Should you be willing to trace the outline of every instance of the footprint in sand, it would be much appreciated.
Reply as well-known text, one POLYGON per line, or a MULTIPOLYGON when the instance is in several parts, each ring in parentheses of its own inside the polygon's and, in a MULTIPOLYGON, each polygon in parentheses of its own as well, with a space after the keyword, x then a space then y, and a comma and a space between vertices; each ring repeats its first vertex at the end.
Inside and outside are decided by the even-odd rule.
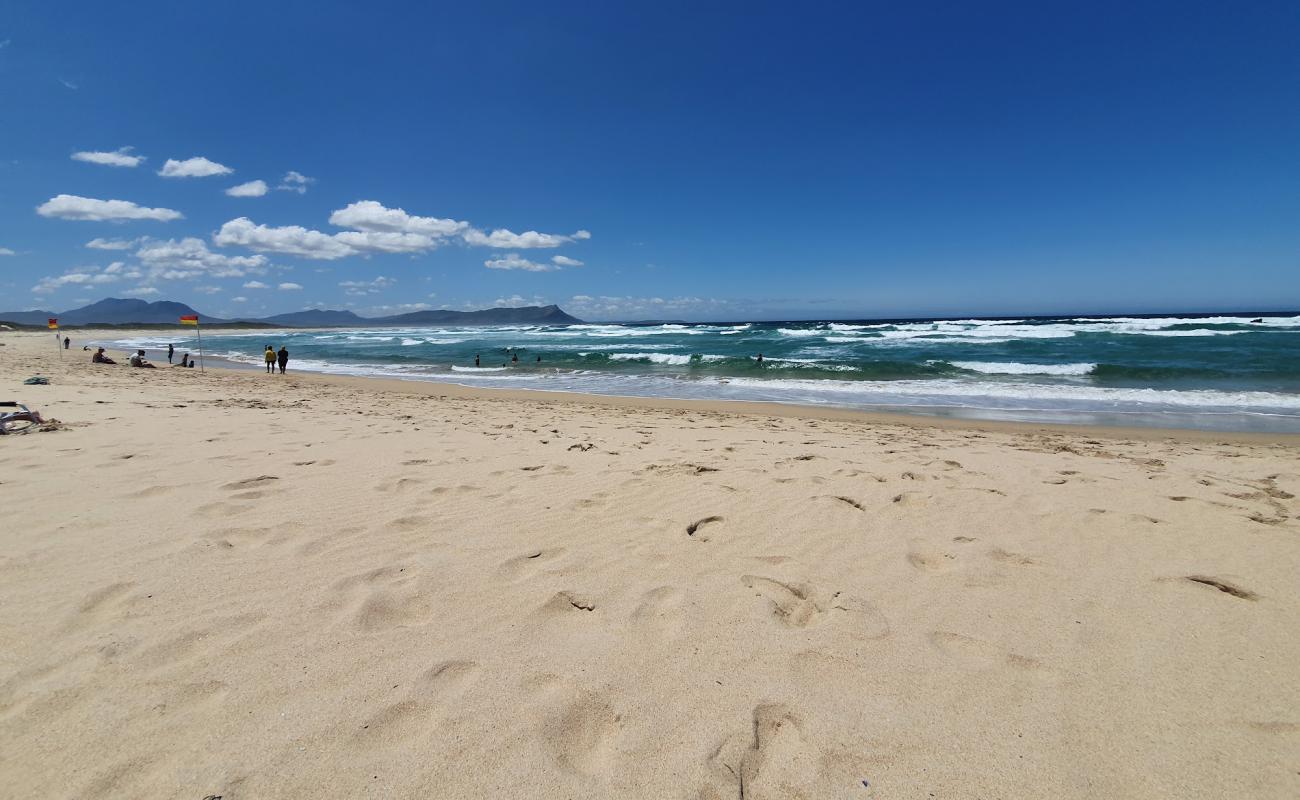
POLYGON ((880 638, 889 634, 890 628, 888 621, 875 605, 862 598, 840 592, 826 593, 809 584, 783 582, 760 576, 746 575, 741 577, 741 583, 768 601, 770 613, 776 620, 789 627, 804 628, 835 618, 849 627, 855 634, 869 638, 880 638))
POLYGON ((687 535, 698 541, 705 542, 710 541, 712 532, 704 530, 705 527, 719 523, 723 521, 723 517, 715 515, 699 519, 687 526, 686 531, 687 535))
POLYGON ((749 800, 769 800, 839 796, 836 784, 828 782, 823 770, 826 759, 808 740, 803 720, 784 704, 772 703, 758 706, 753 710, 752 720, 744 732, 729 737, 716 747, 708 760, 709 778, 699 794, 700 800, 721 800, 739 797, 749 800))
POLYGON ((596 602, 588 596, 567 590, 558 592, 551 597, 539 610, 542 615, 553 618, 566 617, 581 613, 584 614, 596 611, 596 602))
POLYGON ((367 719, 355 735, 359 744, 366 747, 375 747, 400 742, 408 742, 422 734, 429 736, 437 735, 436 717, 455 703, 458 697, 477 681, 482 671, 478 663, 468 660, 454 660, 440 663, 427 670, 404 693, 404 697, 388 705, 367 719))
POLYGON ((272 482, 280 480, 277 476, 267 475, 261 475, 256 477, 233 482, 225 484, 219 488, 234 491, 241 491, 264 486, 272 482))
POLYGON ((540 697, 547 707, 539 715, 538 736, 555 760, 562 768, 586 775, 594 775, 608 771, 623 727, 623 718, 604 693, 569 687, 561 679, 555 678, 539 685, 540 697))
POLYGON ((928 573, 943 573, 949 571, 955 566, 956 556, 925 542, 917 540, 912 542, 906 557, 909 564, 920 571, 928 573))
POLYGON ((1203 575, 1186 576, 1185 580, 1197 584, 1208 587, 1230 596, 1245 600, 1256 601, 1260 596, 1256 593, 1226 580, 1203 575))
POLYGON ((661 586, 647 592, 643 595, 640 603, 631 616, 633 623, 644 629, 649 629, 664 635, 675 634, 682 626, 682 607, 685 601, 684 594, 672 586, 661 586))
POLYGON ((956 633, 944 631, 934 631, 929 638, 933 645, 950 658, 971 668, 980 669, 990 669, 1000 667, 1010 667, 1031 673, 1044 675, 1053 674, 1053 670, 1034 658, 1008 652, 986 641, 956 633))
POLYGON ((544 565, 557 559, 565 552, 565 548, 549 548, 532 550, 509 559, 502 563, 499 569, 502 574, 511 578, 517 578, 537 571, 544 565))

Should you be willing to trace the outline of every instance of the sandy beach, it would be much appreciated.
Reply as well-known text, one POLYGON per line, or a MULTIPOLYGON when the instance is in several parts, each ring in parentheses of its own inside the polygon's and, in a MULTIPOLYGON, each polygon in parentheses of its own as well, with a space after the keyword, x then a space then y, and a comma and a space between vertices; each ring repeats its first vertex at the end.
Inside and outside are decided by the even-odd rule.
POLYGON ((315 375, 96 366, 77 348, 59 357, 43 332, 0 335, 0 393, 60 421, 50 432, 0 438, 0 787, 12 798, 634 798, 1292 798, 1300 795, 1300 437, 947 422, 792 407, 551 395, 315 375), (50 386, 20 385, 39 373, 50 386))

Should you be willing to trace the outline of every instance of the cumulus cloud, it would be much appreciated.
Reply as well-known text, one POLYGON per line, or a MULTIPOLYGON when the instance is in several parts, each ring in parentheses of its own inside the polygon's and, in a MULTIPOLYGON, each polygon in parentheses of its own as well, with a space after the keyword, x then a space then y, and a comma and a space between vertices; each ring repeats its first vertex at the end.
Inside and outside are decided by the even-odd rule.
POLYGON ((95 238, 85 244, 86 248, 102 250, 126 250, 136 245, 139 239, 115 239, 95 238))
POLYGON ((527 231, 517 234, 505 229, 495 229, 490 234, 471 228, 462 235, 464 239, 469 245, 516 249, 553 248, 578 240, 586 240, 592 236, 588 231, 581 230, 569 235, 546 234, 535 231, 527 231))
POLYGON ((529 299, 516 294, 509 297, 498 298, 491 304, 495 307, 543 306, 549 304, 548 300, 539 296, 534 296, 529 299))
POLYGON ((96 266, 80 267, 58 276, 48 276, 40 279, 38 283, 30 290, 37 294, 48 294, 66 286, 80 286, 99 285, 116 282, 123 276, 123 263, 115 262, 102 270, 96 266))
POLYGON ((292 282, 281 282, 277 288, 282 291, 295 291, 303 289, 302 285, 292 282))
POLYGON ((119 200, 101 200, 65 194, 60 194, 37 207, 37 213, 46 217, 74 220, 120 222, 130 220, 144 220, 169 221, 184 218, 181 213, 172 209, 143 207, 129 201, 119 200))
POLYGON ((192 289, 199 294, 212 295, 223 291, 221 287, 215 286, 199 286, 192 289))
POLYGON ((209 250, 204 240, 194 237, 188 237, 178 240, 144 240, 135 255, 145 266, 151 268, 151 277, 166 279, 182 279, 198 277, 240 277, 249 272, 260 274, 265 271, 267 260, 264 255, 242 256, 229 256, 209 250))
POLYGON ((12 256, 16 254, 13 250, 8 248, 0 247, 0 256, 12 256))
POLYGON ((213 240, 219 246, 240 245, 261 252, 272 252, 313 259, 332 260, 349 256, 382 253, 420 253, 435 248, 438 243, 435 237, 423 234, 380 231, 345 231, 334 235, 297 226, 271 227, 257 224, 246 218, 238 218, 224 224, 213 240))
POLYGON ((271 227, 254 223, 245 216, 225 223, 212 239, 219 246, 240 245, 259 252, 269 252, 292 255, 305 258, 332 260, 356 254, 355 248, 336 239, 331 235, 297 226, 271 227))
POLYGON ((521 270, 535 272, 557 271, 562 268, 555 264, 539 263, 524 258, 513 253, 497 259, 490 259, 484 262, 486 268, 500 270, 521 270))
POLYGON ((246 282, 242 286, 243 289, 267 289, 271 288, 266 284, 255 280, 246 282))
POLYGON ((71 159, 79 161, 107 166, 131 168, 137 167, 141 163, 147 159, 143 156, 129 154, 133 148, 128 146, 114 151, 82 151, 71 154, 71 159))
POLYGON ((376 232, 412 233, 436 238, 452 236, 469 228, 468 223, 454 220, 410 215, 401 208, 388 208, 373 199, 353 203, 332 213, 328 221, 335 226, 361 231, 376 232))
POLYGON ((168 159, 158 173, 160 176, 172 178, 203 177, 231 174, 234 170, 226 166, 200 156, 182 160, 168 159))
POLYGON ((395 284, 397 280, 380 276, 371 281, 358 281, 352 280, 339 282, 339 286, 345 288, 345 294, 352 296, 364 296, 368 294, 375 294, 395 284))
POLYGON ((142 297, 158 295, 160 292, 157 288, 149 286, 144 286, 122 292, 127 296, 142 297))
POLYGON ((306 176, 296 171, 291 170, 286 173, 281 182, 276 188, 283 191, 293 191, 303 195, 307 190, 307 186, 315 182, 316 179, 306 176))
POLYGON ((551 260, 554 264, 565 267, 572 267, 583 266, 584 262, 579 260, 560 255, 556 255, 551 258, 551 260))
POLYGON ((268 193, 268 185, 262 180, 258 179, 234 186, 225 190, 225 194, 232 197, 261 197, 268 193))

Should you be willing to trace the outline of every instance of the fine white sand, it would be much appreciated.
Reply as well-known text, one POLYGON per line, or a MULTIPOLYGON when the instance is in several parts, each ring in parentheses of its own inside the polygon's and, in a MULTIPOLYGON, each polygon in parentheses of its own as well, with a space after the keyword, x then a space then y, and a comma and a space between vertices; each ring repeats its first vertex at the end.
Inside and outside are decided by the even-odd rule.
POLYGON ((58 360, 46 335, 0 336, 0 399, 21 399, 60 421, 55 430, 0 440, 0 796, 18 798, 690 798, 1296 798, 1300 793, 1300 455, 1297 438, 958 424, 760 406, 559 397, 317 376, 93 366, 79 349, 58 360), (54 381, 44 388, 19 385, 38 372, 54 381))

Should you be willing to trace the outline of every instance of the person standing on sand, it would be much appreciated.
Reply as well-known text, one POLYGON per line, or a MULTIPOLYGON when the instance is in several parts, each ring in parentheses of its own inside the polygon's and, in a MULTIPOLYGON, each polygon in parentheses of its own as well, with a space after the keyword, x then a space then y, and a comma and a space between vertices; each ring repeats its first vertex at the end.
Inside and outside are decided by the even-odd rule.
POLYGON ((167 358, 170 365, 173 361, 174 351, 174 345, 170 342, 168 345, 167 358))
POLYGON ((285 374, 286 365, 287 365, 289 357, 289 352, 283 344, 277 355, 278 365, 280 374, 285 374))
POLYGON ((277 357, 272 345, 267 344, 264 353, 264 360, 267 374, 273 373, 273 370, 277 357))
POLYGON ((63 344, 64 344, 64 349, 66 350, 70 348, 70 337, 65 336, 63 344))

